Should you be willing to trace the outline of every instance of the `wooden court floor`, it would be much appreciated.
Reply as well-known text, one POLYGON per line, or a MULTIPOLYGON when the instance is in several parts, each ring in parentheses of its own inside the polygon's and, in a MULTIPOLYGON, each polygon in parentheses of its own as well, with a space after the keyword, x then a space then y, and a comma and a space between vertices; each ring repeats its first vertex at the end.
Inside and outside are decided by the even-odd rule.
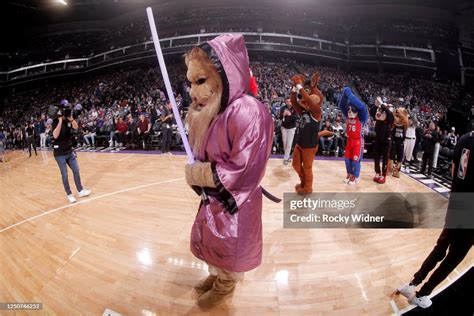
MULTIPOLYGON (((79 199, 77 204, 68 205, 61 183, 59 171, 51 152, 41 152, 30 158, 23 152, 9 153, 9 162, 0 164, 0 302, 43 302, 43 310, 29 315, 101 315, 107 308, 125 315, 193 315, 202 313, 194 304, 192 285, 207 274, 207 267, 189 252, 189 236, 199 199, 184 181, 185 157, 133 154, 78 153, 83 184, 94 191, 90 197, 79 199)), ((394 288, 410 279, 432 248, 440 231, 436 229, 388 230, 348 229, 283 229, 282 206, 264 199, 264 239, 263 264, 247 274, 237 289, 233 300, 206 314, 219 315, 391 315, 393 304, 401 309, 408 305, 405 299, 393 295, 394 288)), ((314 165, 315 185, 318 191, 351 191, 426 192, 428 188, 403 174, 400 179, 391 178, 386 186, 372 183, 372 163, 363 163, 362 180, 357 187, 348 187, 340 181, 345 175, 343 162, 317 160, 314 165)), ((297 178, 290 166, 283 166, 280 159, 271 159, 262 184, 274 194, 282 196, 283 192, 291 192, 297 178)), ((474 262, 473 250, 449 277, 454 278, 474 262)), ((13 315, 11 312, 0 311, 0 315, 13 315)), ((71 173, 70 185, 76 195, 71 173)), ((26 315, 25 311, 14 315, 26 315)))

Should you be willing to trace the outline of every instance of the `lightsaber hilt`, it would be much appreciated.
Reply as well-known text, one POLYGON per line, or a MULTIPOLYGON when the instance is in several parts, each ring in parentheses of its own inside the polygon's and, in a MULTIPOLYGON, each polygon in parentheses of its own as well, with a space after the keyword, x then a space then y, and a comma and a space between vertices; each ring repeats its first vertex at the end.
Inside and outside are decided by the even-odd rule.
MULTIPOLYGON (((170 102, 172 106, 173 114, 175 118, 178 128, 188 159, 188 163, 192 165, 195 161, 195 158, 189 144, 188 140, 179 111, 177 107, 176 102, 171 85, 168 73, 164 59, 154 19, 153 12, 151 7, 147 7, 146 10, 155 50, 166 89, 170 102)), ((203 203, 207 205, 209 204, 209 199, 203 187, 201 196, 203 203)))

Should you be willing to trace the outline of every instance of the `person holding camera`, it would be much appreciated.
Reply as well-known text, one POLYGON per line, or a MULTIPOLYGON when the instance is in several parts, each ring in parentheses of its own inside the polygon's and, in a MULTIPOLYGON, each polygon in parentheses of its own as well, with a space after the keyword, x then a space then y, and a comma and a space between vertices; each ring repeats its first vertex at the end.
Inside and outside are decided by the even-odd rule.
POLYGON ((72 112, 62 114, 61 111, 58 111, 57 118, 53 120, 53 150, 55 159, 59 167, 61 173, 63 185, 66 192, 68 201, 75 204, 76 200, 73 195, 69 185, 67 167, 68 165, 73 172, 74 180, 78 193, 79 197, 85 197, 91 194, 91 190, 84 189, 81 182, 78 163, 77 164, 76 154, 73 149, 73 129, 78 129, 78 124, 72 116, 72 112))

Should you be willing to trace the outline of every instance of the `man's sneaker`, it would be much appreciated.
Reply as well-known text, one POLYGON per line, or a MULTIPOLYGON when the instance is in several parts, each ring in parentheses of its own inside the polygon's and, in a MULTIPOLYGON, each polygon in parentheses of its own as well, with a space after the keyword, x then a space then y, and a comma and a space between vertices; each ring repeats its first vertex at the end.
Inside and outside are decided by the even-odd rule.
POLYGON ((409 299, 413 297, 415 295, 415 291, 416 287, 415 285, 407 284, 397 288, 398 293, 409 299))
POLYGON ((288 165, 288 160, 284 159, 283 161, 283 165, 286 165, 284 166, 288 165))
POLYGON ((409 303, 413 305, 416 305, 422 308, 427 308, 431 306, 432 304, 432 303, 431 299, 427 296, 417 297, 416 295, 409 299, 409 303))
POLYGON ((83 189, 82 191, 78 192, 79 197, 85 197, 90 195, 91 191, 92 190, 83 189))
POLYGON ((76 201, 75 197, 71 194, 66 196, 68 197, 67 198, 68 200, 71 204, 76 202, 76 201))

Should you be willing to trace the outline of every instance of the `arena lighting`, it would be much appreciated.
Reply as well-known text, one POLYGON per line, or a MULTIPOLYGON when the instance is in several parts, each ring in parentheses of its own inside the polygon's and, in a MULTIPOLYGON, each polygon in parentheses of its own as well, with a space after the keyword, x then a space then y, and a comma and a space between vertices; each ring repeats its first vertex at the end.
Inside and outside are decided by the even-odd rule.
POLYGON ((59 3, 63 5, 67 5, 67 2, 64 0, 57 0, 57 3, 59 3))

